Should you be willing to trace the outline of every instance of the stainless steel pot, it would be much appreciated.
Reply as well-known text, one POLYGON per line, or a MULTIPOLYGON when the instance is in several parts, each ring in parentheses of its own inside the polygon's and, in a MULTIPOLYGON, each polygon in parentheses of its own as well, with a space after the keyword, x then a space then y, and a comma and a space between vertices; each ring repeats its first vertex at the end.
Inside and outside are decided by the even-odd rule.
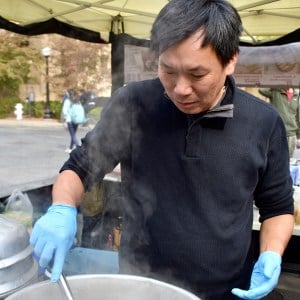
MULTIPOLYGON (((135 276, 123 275, 79 275, 67 277, 69 285, 75 300, 128 300, 200 300, 198 297, 185 290, 163 282, 147 278, 135 276)), ((42 281, 44 282, 37 283, 25 288, 6 298, 6 300, 22 300, 26 299, 35 300, 46 300, 51 299, 60 300, 64 300, 64 296, 58 284, 47 281, 42 281)))
POLYGON ((2 299, 27 285, 32 284, 37 278, 38 266, 32 256, 32 249, 29 244, 29 235, 25 226, 21 223, 10 217, 0 215, 0 299, 2 299))

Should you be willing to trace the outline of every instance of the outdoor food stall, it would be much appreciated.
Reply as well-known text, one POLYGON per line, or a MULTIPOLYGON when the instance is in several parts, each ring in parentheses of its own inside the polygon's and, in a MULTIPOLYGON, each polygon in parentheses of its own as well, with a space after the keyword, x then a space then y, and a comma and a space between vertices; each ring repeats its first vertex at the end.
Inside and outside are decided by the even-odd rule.
MULTIPOLYGON (((132 80, 140 80, 154 76, 157 70, 152 68, 144 70, 145 53, 149 46, 149 34, 151 25, 159 10, 168 1, 153 1, 153 6, 149 5, 149 1, 140 1, 138 9, 135 1, 61 1, 47 0, 42 1, 11 0, 9 6, 6 0, 0 0, 0 28, 25 35, 31 35, 55 33, 95 43, 112 43, 112 91, 132 80)), ((118 250, 122 233, 122 209, 120 203, 120 173, 116 170, 95 187, 91 193, 86 194, 86 205, 80 208, 75 248, 71 249, 66 259, 64 270, 75 299, 98 299, 99 295, 105 300, 119 299, 130 300, 170 299, 175 300, 199 300, 199 298, 180 288, 154 280, 133 276, 118 276, 118 250)), ((235 76, 237 84, 242 87, 277 86, 284 85, 299 87, 300 81, 299 6, 296 1, 282 0, 272 1, 232 0, 242 18, 245 29, 242 35, 251 39, 251 43, 244 39, 235 76), (282 24, 282 28, 278 28, 278 24, 282 24)), ((39 269, 28 242, 30 228, 8 216, 0 215, 0 299, 16 300, 21 299, 65 299, 61 285, 50 283, 44 275, 44 270, 39 269)), ((297 213, 292 238, 283 257, 283 271, 300 274, 300 226, 297 213)), ((31 221, 33 224, 39 216, 43 214, 51 202, 51 184, 34 190, 25 190, 32 204, 31 221)), ((259 244, 259 232, 258 211, 254 206, 253 235, 253 247, 258 254, 259 244)))

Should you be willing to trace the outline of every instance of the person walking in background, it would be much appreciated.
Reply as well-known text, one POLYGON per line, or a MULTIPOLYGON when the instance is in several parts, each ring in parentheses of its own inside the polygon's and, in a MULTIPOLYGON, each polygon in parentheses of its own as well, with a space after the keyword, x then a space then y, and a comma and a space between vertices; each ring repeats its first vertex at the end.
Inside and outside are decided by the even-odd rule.
POLYGON ((29 92, 27 97, 28 105, 28 113, 30 117, 36 116, 35 115, 35 93, 33 89, 33 87, 32 86, 30 92, 29 92))
POLYGON ((63 106, 62 110, 65 122, 67 123, 68 130, 70 135, 70 144, 69 148, 67 148, 65 152, 69 153, 76 148, 79 144, 76 134, 77 133, 78 125, 72 119, 72 105, 76 103, 79 103, 79 98, 75 90, 71 89, 64 95, 67 95, 64 100, 63 102, 63 106))
POLYGON ((67 252, 73 244, 77 223, 77 208, 81 203, 84 193, 121 163, 123 224, 119 258, 120 273, 140 275, 162 280, 187 289, 206 300, 261 299, 273 290, 280 276, 282 256, 292 233, 294 224, 293 191, 289 168, 289 156, 284 124, 278 113, 270 104, 236 87, 233 76, 238 57, 240 36, 242 29, 240 16, 230 2, 223 0, 171 0, 159 13, 151 30, 151 47, 158 56, 158 78, 130 83, 114 92, 102 112, 100 121, 82 140, 82 145, 76 148, 62 167, 53 187, 52 196, 53 202, 45 214, 35 223, 30 240, 40 264, 45 267, 54 259, 51 280, 57 281, 63 269, 64 260, 67 252), (259 209, 261 226, 260 231, 260 255, 254 259, 252 248, 253 202, 259 209))
POLYGON ((62 95, 61 102, 62 107, 60 115, 60 119, 61 123, 65 123, 66 121, 63 110, 65 100, 69 98, 70 97, 69 94, 69 90, 66 90, 64 94, 62 95))
POLYGON ((299 112, 300 108, 299 103, 299 89, 289 88, 261 88, 257 91, 263 96, 268 98, 270 102, 278 111, 285 125, 289 149, 290 158, 294 157, 295 148, 300 148, 300 122, 299 118, 300 116, 299 112))

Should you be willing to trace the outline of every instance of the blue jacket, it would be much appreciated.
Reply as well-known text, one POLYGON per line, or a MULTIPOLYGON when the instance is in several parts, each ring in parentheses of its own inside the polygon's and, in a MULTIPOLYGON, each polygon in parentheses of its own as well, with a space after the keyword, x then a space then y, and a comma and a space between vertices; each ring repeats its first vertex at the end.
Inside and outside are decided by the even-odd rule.
POLYGON ((72 103, 70 99, 68 98, 66 98, 63 103, 63 107, 62 110, 64 118, 67 123, 70 123, 72 121, 71 116, 71 109, 72 103))

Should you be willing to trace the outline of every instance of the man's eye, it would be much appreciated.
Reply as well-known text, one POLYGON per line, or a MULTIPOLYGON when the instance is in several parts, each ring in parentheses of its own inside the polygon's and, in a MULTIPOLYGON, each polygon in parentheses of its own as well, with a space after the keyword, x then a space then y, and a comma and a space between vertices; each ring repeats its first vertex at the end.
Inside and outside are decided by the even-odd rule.
POLYGON ((165 70, 165 73, 169 75, 173 75, 176 73, 173 71, 169 70, 165 70))
POLYGON ((205 76, 202 74, 191 74, 191 78, 192 77, 196 79, 199 79, 205 76))

